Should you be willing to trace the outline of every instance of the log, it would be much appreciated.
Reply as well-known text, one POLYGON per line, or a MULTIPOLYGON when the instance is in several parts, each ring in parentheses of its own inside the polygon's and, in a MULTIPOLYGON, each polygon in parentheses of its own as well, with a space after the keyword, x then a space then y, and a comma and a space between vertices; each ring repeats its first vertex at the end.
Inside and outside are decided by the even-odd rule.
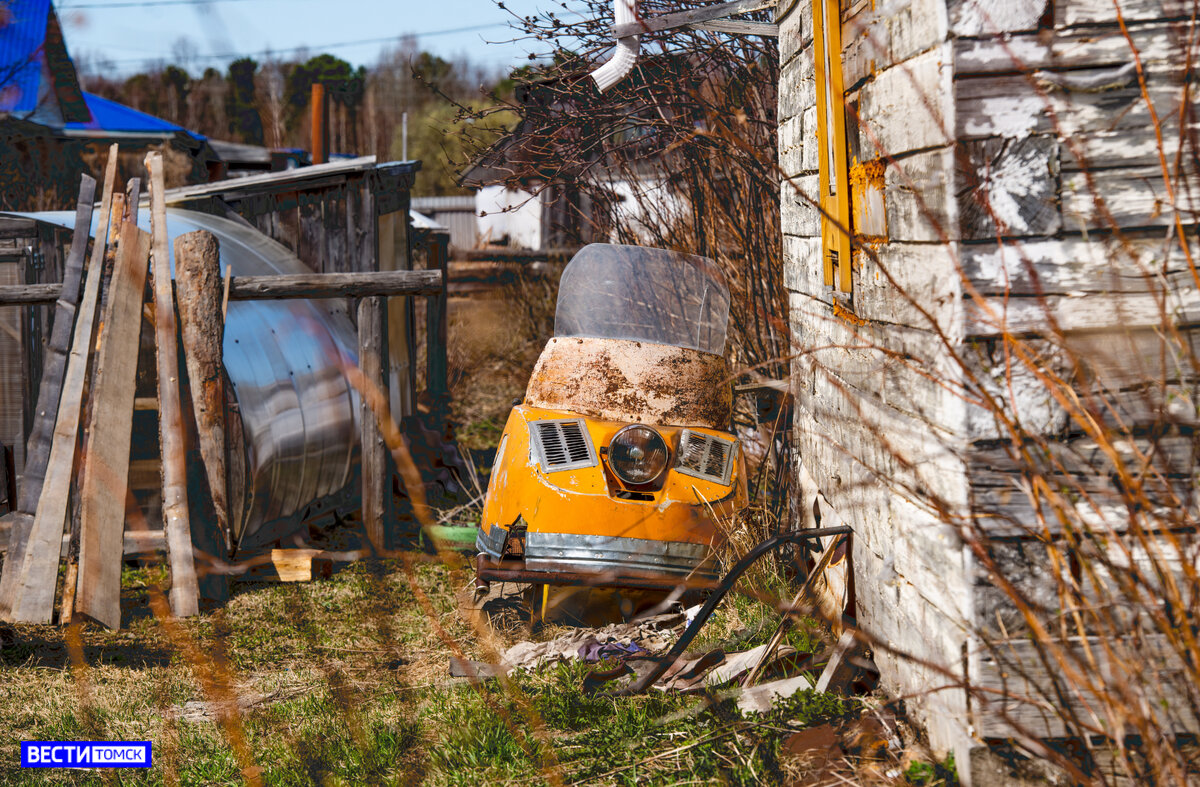
POLYGON ((163 163, 161 154, 151 153, 144 159, 150 178, 152 251, 154 287, 157 384, 160 409, 160 448, 163 470, 163 519, 168 548, 171 577, 170 603, 173 613, 180 618, 195 615, 199 612, 199 593, 195 568, 188 510, 187 489, 186 447, 180 400, 175 307, 171 283, 164 191, 163 163))
POLYGON ((219 248, 217 238, 208 231, 196 231, 178 237, 175 242, 176 290, 182 341, 201 455, 215 512, 218 537, 211 540, 229 545, 229 513, 227 499, 225 403, 224 369, 222 359, 224 324, 222 313, 223 288, 219 265, 219 248))
MULTIPOLYGON (((232 276, 229 280, 229 300, 308 299, 412 295, 433 295, 442 291, 445 276, 439 271, 425 270, 419 271, 399 270, 393 271, 345 273, 289 274, 256 276, 232 276)), ((61 284, 40 284, 36 285, 0 285, 0 306, 40 304, 52 303, 61 293, 61 284)))
MULTIPOLYGON (((0 306, 25 305, 39 305, 50 304, 60 299, 70 302, 70 297, 63 295, 64 283, 50 283, 19 285, 6 285, 0 288, 0 306)), ((76 248, 73 242, 72 251, 76 248)), ((68 276, 70 270, 68 266, 68 276)))
MULTIPOLYGON (((365 529, 372 547, 377 554, 386 548, 387 503, 391 501, 391 484, 387 469, 387 449, 377 419, 388 415, 374 412, 370 404, 371 397, 364 391, 361 397, 361 439, 362 515, 365 529)), ((381 296, 362 299, 358 307, 359 361, 363 376, 363 385, 386 393, 377 400, 387 403, 387 382, 389 378, 388 361, 386 301, 381 296)))
MULTIPOLYGON (((82 407, 82 400, 96 325, 96 312, 103 275, 104 239, 112 222, 111 211, 116 207, 107 172, 105 191, 108 200, 108 213, 102 213, 101 223, 87 271, 62 389, 60 404, 46 466, 46 471, 23 561, 10 560, 14 569, 20 564, 20 573, 13 589, 7 619, 14 621, 47 623, 51 621, 62 538, 66 524, 67 509, 82 407)), ((109 171, 115 176, 115 156, 111 151, 109 171)))
POLYGON ((80 534, 75 611, 113 630, 120 627, 120 575, 130 463, 130 451, 142 313, 150 249, 150 236, 137 228, 136 203, 131 203, 134 214, 122 225, 120 247, 104 312, 104 334, 96 364, 95 381, 92 387, 88 445, 80 494, 80 534))
MULTIPOLYGON (((57 304, 53 329, 47 346, 34 420, 27 444, 26 462, 18 496, 9 503, 18 513, 14 520, 9 558, 0 577, 0 618, 6 617, 10 608, 14 586, 24 559, 25 547, 34 520, 33 515, 40 495, 49 457, 51 441, 57 416, 66 366, 66 358, 74 325, 88 237, 90 233, 96 182, 90 176, 82 175, 71 249, 64 272, 64 282, 56 287, 57 304)), ((101 216, 106 216, 110 207, 115 173, 116 157, 114 149, 110 151, 102 197, 101 216)), ((103 254, 103 243, 97 243, 103 254)))
POLYGON ((393 271, 255 276, 235 276, 230 279, 230 300, 253 300, 266 299, 364 297, 408 295, 430 295, 438 293, 443 285, 443 277, 440 271, 397 270, 393 271))

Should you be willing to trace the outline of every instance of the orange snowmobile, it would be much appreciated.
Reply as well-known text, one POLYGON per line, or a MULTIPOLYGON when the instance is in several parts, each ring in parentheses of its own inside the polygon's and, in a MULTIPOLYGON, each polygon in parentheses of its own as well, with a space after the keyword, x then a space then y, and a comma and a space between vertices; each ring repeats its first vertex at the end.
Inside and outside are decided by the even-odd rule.
POLYGON ((721 527, 747 500, 744 457, 731 427, 732 386, 724 351, 730 299, 722 273, 710 259, 666 250, 594 243, 578 251, 561 275, 554 332, 536 364, 523 402, 513 408, 498 447, 477 538, 477 580, 481 589, 495 581, 655 590, 714 586, 719 570, 714 549, 723 538, 721 527))

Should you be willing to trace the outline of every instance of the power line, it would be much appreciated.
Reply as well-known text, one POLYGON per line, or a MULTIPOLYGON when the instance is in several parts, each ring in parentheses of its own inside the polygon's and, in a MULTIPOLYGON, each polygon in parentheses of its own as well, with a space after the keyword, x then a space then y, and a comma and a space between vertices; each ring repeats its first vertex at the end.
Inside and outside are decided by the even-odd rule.
POLYGON ((120 2, 106 3, 94 2, 58 5, 59 12, 83 9, 113 9, 139 7, 186 6, 193 6, 210 5, 215 3, 258 2, 263 0, 123 0, 120 2))
MULTIPOLYGON (((407 37, 421 38, 484 30, 508 26, 507 21, 486 24, 432 31, 402 33, 391 36, 331 43, 309 44, 286 48, 261 50, 256 52, 243 52, 199 55, 191 56, 187 59, 193 61, 214 61, 229 60, 247 57, 263 57, 307 51, 317 51, 358 46, 396 42, 407 37)), ((108 62, 115 64, 139 63, 154 58, 150 57, 117 59, 108 62)), ((167 54, 161 54, 162 58, 172 57, 167 54)))

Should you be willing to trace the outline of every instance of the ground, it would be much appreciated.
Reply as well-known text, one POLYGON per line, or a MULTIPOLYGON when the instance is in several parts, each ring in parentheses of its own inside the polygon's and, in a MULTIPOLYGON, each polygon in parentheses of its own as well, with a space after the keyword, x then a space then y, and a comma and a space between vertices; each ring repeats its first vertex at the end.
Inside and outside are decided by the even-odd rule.
MULTIPOLYGON (((0 784, 100 783, 100 775, 90 771, 24 771, 18 767, 21 740, 152 740, 156 765, 150 772, 123 771, 120 783, 238 784, 248 772, 268 784, 743 783, 779 782, 803 775, 803 762, 785 748, 796 731, 831 721, 836 729, 864 716, 862 700, 804 692, 762 717, 742 717, 729 699, 658 693, 621 699, 583 693, 583 677, 592 666, 560 665, 474 686, 448 676, 451 653, 483 660, 529 632, 527 628, 475 628, 456 601, 469 578, 466 572, 419 553, 408 560, 354 564, 325 580, 301 584, 235 583, 233 599, 221 609, 178 624, 156 618, 150 604, 165 577, 160 569, 126 570, 123 589, 130 620, 125 631, 17 626, 0 655, 0 784)), ((870 776, 878 783, 937 784, 945 779, 939 766, 908 754, 843 766, 843 779, 870 776)), ((710 639, 730 630, 744 644, 764 638, 764 611, 743 599, 715 620, 710 639)), ((804 628, 791 641, 813 647, 820 633, 804 628)))
MULTIPOLYGON (((126 568, 123 577, 124 630, 111 632, 92 626, 0 626, 0 784, 336 784, 667 784, 750 783, 938 785, 953 781, 952 771, 929 756, 901 723, 898 742, 870 721, 895 715, 881 698, 803 692, 763 716, 741 716, 729 695, 662 693, 622 699, 584 691, 584 678, 594 666, 556 665, 479 685, 449 676, 452 655, 488 661, 518 640, 555 637, 555 625, 533 629, 521 609, 482 619, 461 602, 470 595, 471 576, 462 557, 415 551, 403 559, 350 564, 327 579, 299 584, 234 581, 228 604, 180 623, 161 616, 166 575, 162 567, 126 568), (21 740, 152 740, 156 766, 147 772, 23 770, 18 766, 21 740)), ((536 283, 489 299, 455 300, 451 315, 453 409, 460 440, 485 461, 549 331, 555 293, 536 283)), ((725 603, 693 644, 693 650, 742 650, 767 641, 778 620, 774 610, 745 594, 725 603)), ((790 596, 780 565, 767 563, 747 580, 758 590, 790 596)), ((787 642, 803 653, 822 650, 830 637, 808 622, 789 633, 787 642)), ((443 520, 463 524, 477 520, 478 502, 446 510, 443 520)))

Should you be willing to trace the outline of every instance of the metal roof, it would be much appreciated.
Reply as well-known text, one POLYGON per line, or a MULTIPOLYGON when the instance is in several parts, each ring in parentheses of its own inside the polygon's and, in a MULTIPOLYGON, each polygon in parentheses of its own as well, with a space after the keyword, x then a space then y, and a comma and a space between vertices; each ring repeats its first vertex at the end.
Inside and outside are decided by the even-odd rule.
POLYGON ((0 112, 33 113, 38 107, 42 68, 45 58, 44 44, 51 0, 0 0, 0 112))
POLYGON ((84 91, 83 96, 91 117, 87 122, 66 123, 63 127, 69 131, 128 132, 170 136, 176 133, 183 133, 194 137, 203 138, 180 126, 116 102, 84 91))
POLYGON ((381 172, 388 171, 413 174, 420 169, 421 161, 410 161, 377 163, 374 155, 342 160, 277 172, 242 177, 168 190, 165 195, 168 204, 180 204, 192 200, 213 196, 219 196, 226 199, 236 199, 273 190, 303 188, 307 182, 371 171, 381 172))

